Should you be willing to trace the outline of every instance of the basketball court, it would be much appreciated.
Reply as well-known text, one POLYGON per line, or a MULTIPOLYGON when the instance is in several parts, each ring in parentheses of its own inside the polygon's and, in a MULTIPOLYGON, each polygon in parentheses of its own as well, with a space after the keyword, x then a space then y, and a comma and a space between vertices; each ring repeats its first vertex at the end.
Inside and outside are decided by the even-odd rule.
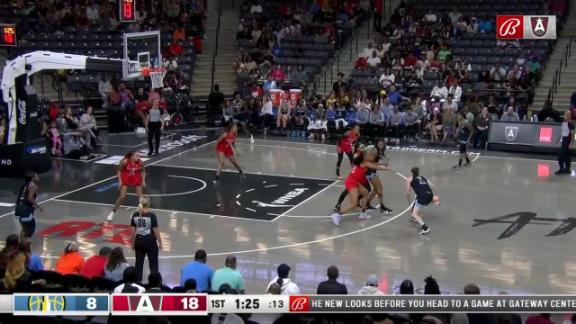
MULTIPOLYGON (((423 278, 429 275, 436 277, 444 291, 457 294, 466 283, 475 282, 487 293, 497 293, 501 290, 530 293, 567 293, 576 290, 576 259, 573 255, 575 219, 572 212, 576 208, 574 177, 554 177, 555 161, 482 154, 473 155, 473 167, 453 171, 457 157, 451 150, 389 149, 393 172, 380 173, 385 189, 385 202, 395 211, 390 215, 382 215, 376 210, 371 210, 372 220, 359 221, 355 214, 346 216, 339 227, 334 226, 329 216, 343 185, 334 178, 335 146, 278 139, 257 139, 255 146, 240 138, 237 145, 238 160, 247 173, 247 180, 240 180, 236 172, 228 169, 217 186, 212 183, 215 165, 214 149, 216 133, 167 133, 160 156, 147 161, 147 194, 158 217, 164 244, 159 267, 168 285, 178 284, 180 265, 192 260, 195 249, 204 248, 209 254, 209 264, 215 268, 222 267, 225 255, 236 254, 250 293, 263 293, 268 281, 274 278, 277 265, 285 261, 292 267, 294 281, 307 293, 315 292, 317 283, 325 279, 325 268, 332 263, 339 266, 342 279, 352 292, 356 292, 370 273, 381 277, 381 289, 387 293, 393 293, 402 280, 410 277, 418 288, 424 287, 423 278), (423 174, 433 182, 443 201, 441 206, 424 209, 423 216, 432 229, 429 235, 419 236, 416 229, 408 220, 410 208, 405 196, 405 178, 412 166, 420 166, 423 174)), ((41 176, 39 200, 45 211, 37 213, 37 229, 33 242, 34 251, 43 257, 47 267, 53 267, 67 240, 78 240, 84 256, 94 255, 102 245, 125 246, 126 254, 132 259, 134 254, 127 244, 131 231, 128 225, 136 204, 136 197, 131 195, 116 215, 114 225, 105 227, 104 222, 117 192, 115 169, 120 157, 129 149, 146 149, 141 137, 133 134, 111 136, 103 143, 104 156, 91 161, 53 160, 53 170, 41 176)), ((21 180, 0 179, 0 237, 19 232, 19 225, 11 210, 21 180)), ((350 169, 345 161, 343 174, 350 169)))

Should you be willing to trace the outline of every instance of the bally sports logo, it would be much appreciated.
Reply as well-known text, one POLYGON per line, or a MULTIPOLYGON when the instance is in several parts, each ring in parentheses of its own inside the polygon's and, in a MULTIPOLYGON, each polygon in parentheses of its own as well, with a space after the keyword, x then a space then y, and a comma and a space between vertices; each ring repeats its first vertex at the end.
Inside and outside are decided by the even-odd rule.
POLYGON ((290 312, 306 312, 310 311, 310 297, 308 296, 290 296, 290 300, 289 309, 290 312))
POLYGON ((498 39, 549 39, 557 39, 556 28, 556 16, 551 15, 547 16, 512 15, 498 15, 496 21, 496 35, 498 39))

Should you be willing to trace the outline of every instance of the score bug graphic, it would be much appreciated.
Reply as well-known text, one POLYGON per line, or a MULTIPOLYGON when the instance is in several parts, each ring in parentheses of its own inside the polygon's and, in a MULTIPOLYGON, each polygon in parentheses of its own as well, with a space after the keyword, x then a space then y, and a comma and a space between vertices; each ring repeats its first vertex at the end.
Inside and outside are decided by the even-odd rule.
POLYGON ((109 311, 109 298, 107 294, 92 294, 88 295, 80 294, 17 294, 13 296, 14 314, 17 315, 107 315, 109 311))
POLYGON ((207 296, 200 294, 169 295, 163 294, 131 295, 115 294, 112 297, 112 315, 131 315, 140 316, 144 313, 157 313, 163 315, 207 315, 207 296))

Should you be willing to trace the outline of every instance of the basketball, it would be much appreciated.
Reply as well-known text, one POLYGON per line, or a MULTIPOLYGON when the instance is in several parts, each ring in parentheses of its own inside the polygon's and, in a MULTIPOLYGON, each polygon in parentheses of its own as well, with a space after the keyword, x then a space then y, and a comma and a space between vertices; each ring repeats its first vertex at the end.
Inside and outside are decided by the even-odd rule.
POLYGON ((145 77, 149 77, 150 75, 150 68, 148 67, 143 67, 142 70, 142 75, 145 77))

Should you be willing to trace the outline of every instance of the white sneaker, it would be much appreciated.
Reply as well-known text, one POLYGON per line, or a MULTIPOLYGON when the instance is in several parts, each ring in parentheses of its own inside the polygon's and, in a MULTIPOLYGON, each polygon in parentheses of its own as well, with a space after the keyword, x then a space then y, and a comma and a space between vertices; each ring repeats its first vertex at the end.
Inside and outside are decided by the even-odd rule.
POLYGON ((333 223, 337 226, 339 226, 342 218, 342 215, 339 213, 333 213, 331 216, 333 223))
POLYGON ((360 220, 368 220, 372 218, 368 213, 364 212, 362 213, 358 216, 359 221, 360 220))
POLYGON ((250 144, 254 144, 255 142, 253 135, 250 135, 250 144))
POLYGON ((107 222, 112 222, 114 218, 115 213, 116 212, 112 211, 108 214, 107 218, 107 222))

